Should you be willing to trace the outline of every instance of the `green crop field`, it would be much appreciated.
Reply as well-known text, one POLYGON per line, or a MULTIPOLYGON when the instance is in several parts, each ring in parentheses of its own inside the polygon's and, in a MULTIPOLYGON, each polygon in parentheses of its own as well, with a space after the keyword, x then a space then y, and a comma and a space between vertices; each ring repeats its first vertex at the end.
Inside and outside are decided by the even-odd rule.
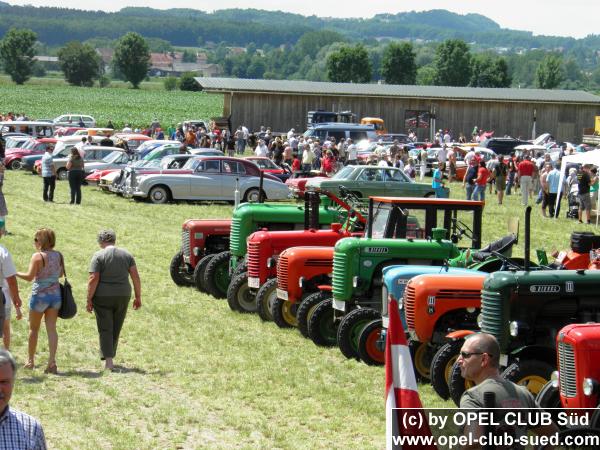
POLYGON ((98 88, 83 88, 64 85, 64 80, 46 79, 36 79, 22 86, 16 86, 5 79, 0 79, 0 112, 5 113, 11 111, 26 113, 32 120, 41 118, 50 119, 66 113, 77 113, 93 115, 100 127, 105 126, 108 120, 112 120, 115 127, 121 128, 127 123, 139 128, 148 127, 155 117, 165 128, 187 119, 207 119, 222 115, 222 96, 198 92, 168 91, 156 88, 156 83, 142 83, 142 89, 134 90, 119 83, 120 87, 98 88))
MULTIPOLYGON (((134 202, 85 187, 82 206, 68 205, 68 185, 59 181, 54 205, 41 201, 42 180, 36 176, 8 171, 4 188, 9 209, 7 226, 13 234, 0 240, 12 252, 18 269, 24 270, 34 249, 32 236, 37 227, 49 226, 57 231, 57 249, 63 252, 80 311, 75 319, 59 322, 58 375, 43 375, 48 353, 45 332, 40 333, 36 370, 19 369, 12 405, 42 419, 50 448, 71 449, 280 448, 285 449, 380 448, 384 447, 385 416, 384 407, 384 369, 345 359, 337 348, 318 348, 295 330, 283 330, 252 315, 233 313, 224 301, 218 301, 191 288, 176 287, 168 275, 169 260, 179 250, 181 225, 186 218, 230 218, 230 205, 189 204, 155 205, 134 202), (129 249, 136 257, 143 284, 143 309, 128 312, 116 361, 122 370, 104 374, 99 358, 95 319, 84 311, 87 271, 91 255, 96 251, 95 233, 105 226, 117 230, 118 244, 129 249)), ((566 249, 575 223, 566 219, 550 221, 534 211, 533 248, 566 249)), ((484 243, 505 234, 507 217, 524 215, 517 196, 510 196, 502 207, 491 198, 484 214, 484 243)), ((21 365, 27 359, 27 319, 13 322, 13 351, 21 365)), ((425 406, 452 406, 439 400, 428 385, 419 386, 425 406)), ((31 284, 20 281, 21 296, 27 305, 31 284)), ((460 185, 452 184, 452 195, 462 197, 460 185)), ((592 230, 591 226, 581 225, 574 228, 592 230)), ((515 254, 522 254, 522 240, 515 254)))

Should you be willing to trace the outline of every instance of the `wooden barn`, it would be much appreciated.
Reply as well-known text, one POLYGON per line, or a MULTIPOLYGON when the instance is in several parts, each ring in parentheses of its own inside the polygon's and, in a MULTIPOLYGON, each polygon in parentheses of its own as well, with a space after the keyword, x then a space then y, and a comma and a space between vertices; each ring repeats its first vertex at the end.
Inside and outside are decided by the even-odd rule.
POLYGON ((197 81, 205 92, 224 94, 223 116, 230 116, 233 129, 242 124, 254 131, 262 125, 271 127, 273 131, 286 131, 293 127, 298 133, 306 128, 307 112, 311 110, 352 111, 358 117, 379 117, 384 119, 389 132, 406 133, 410 128, 416 131, 421 140, 429 137, 432 129, 450 129, 456 137, 461 131, 469 137, 474 126, 486 130, 495 130, 495 136, 509 135, 514 137, 531 138, 535 116, 537 133, 550 132, 560 141, 581 142, 582 130, 593 126, 595 116, 600 114, 600 97, 581 91, 526 89, 479 88, 427 86, 337 83, 277 80, 262 80, 198 77, 197 81))

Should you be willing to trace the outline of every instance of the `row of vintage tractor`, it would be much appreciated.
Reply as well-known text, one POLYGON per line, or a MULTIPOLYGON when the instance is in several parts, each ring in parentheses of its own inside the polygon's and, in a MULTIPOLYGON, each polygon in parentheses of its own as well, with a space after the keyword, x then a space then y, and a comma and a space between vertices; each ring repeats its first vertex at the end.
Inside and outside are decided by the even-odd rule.
MULTIPOLYGON (((567 325, 600 321, 600 307, 595 290, 600 284, 599 259, 593 249, 600 248, 600 237, 589 233, 572 233, 570 250, 560 253, 550 265, 544 252, 538 251, 538 265, 530 262, 530 208, 525 213, 525 258, 511 258, 511 252, 519 237, 518 219, 509 220, 509 234, 481 248, 483 202, 444 199, 370 197, 368 207, 342 189, 342 198, 323 193, 307 193, 304 204, 243 203, 235 209, 231 220, 188 220, 183 224, 182 247, 171 262, 171 276, 177 285, 190 285, 217 298, 225 298, 232 311, 256 314, 282 328, 295 327, 317 345, 338 346, 343 355, 374 365, 383 364, 388 300, 397 298, 418 379, 429 380, 440 397, 457 401, 469 384, 462 377, 455 363, 464 338, 480 330, 495 335, 501 344, 504 376, 541 395, 543 404, 555 407, 570 394, 583 395, 579 365, 590 366, 589 349, 578 353, 573 334, 559 331, 567 325), (557 366, 561 369, 560 383, 547 383, 557 366)), ((596 404, 600 384, 588 376, 588 387, 596 404)), ((600 344, 600 328, 585 325, 578 329, 594 329, 600 344)))

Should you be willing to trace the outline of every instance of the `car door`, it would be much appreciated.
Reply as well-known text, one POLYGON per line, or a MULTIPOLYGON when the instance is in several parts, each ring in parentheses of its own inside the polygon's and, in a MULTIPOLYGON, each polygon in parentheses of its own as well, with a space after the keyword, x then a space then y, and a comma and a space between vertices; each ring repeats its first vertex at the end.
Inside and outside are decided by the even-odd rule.
POLYGON ((375 168, 370 167, 362 169, 356 178, 358 190, 364 199, 372 195, 383 195, 385 191, 385 174, 382 168, 375 168))
POLYGON ((247 176, 244 165, 240 162, 228 160, 222 160, 221 189, 221 198, 227 200, 233 200, 236 187, 236 180, 242 181, 241 178, 247 176))
POLYGON ((192 199, 201 200, 214 200, 222 198, 222 187, 221 164, 221 160, 202 160, 195 170, 193 176, 190 177, 190 190, 192 199))
POLYGON ((413 196, 414 194, 413 190, 410 187, 410 183, 408 177, 400 170, 396 168, 390 168, 384 170, 385 174, 385 196, 394 196, 398 197, 405 196, 413 196))

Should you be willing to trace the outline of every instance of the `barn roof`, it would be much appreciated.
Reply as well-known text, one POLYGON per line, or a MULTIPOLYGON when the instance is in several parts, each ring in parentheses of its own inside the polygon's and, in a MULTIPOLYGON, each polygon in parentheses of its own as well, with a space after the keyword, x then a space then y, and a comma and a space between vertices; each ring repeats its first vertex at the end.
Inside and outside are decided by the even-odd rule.
POLYGON ((230 78, 215 78, 197 77, 196 80, 206 92, 230 92, 288 94, 295 95, 319 95, 415 98, 450 100, 470 100, 508 102, 566 103, 575 104, 589 104, 600 105, 600 97, 583 91, 504 88, 486 88, 430 86, 340 83, 303 81, 242 79, 230 78))

